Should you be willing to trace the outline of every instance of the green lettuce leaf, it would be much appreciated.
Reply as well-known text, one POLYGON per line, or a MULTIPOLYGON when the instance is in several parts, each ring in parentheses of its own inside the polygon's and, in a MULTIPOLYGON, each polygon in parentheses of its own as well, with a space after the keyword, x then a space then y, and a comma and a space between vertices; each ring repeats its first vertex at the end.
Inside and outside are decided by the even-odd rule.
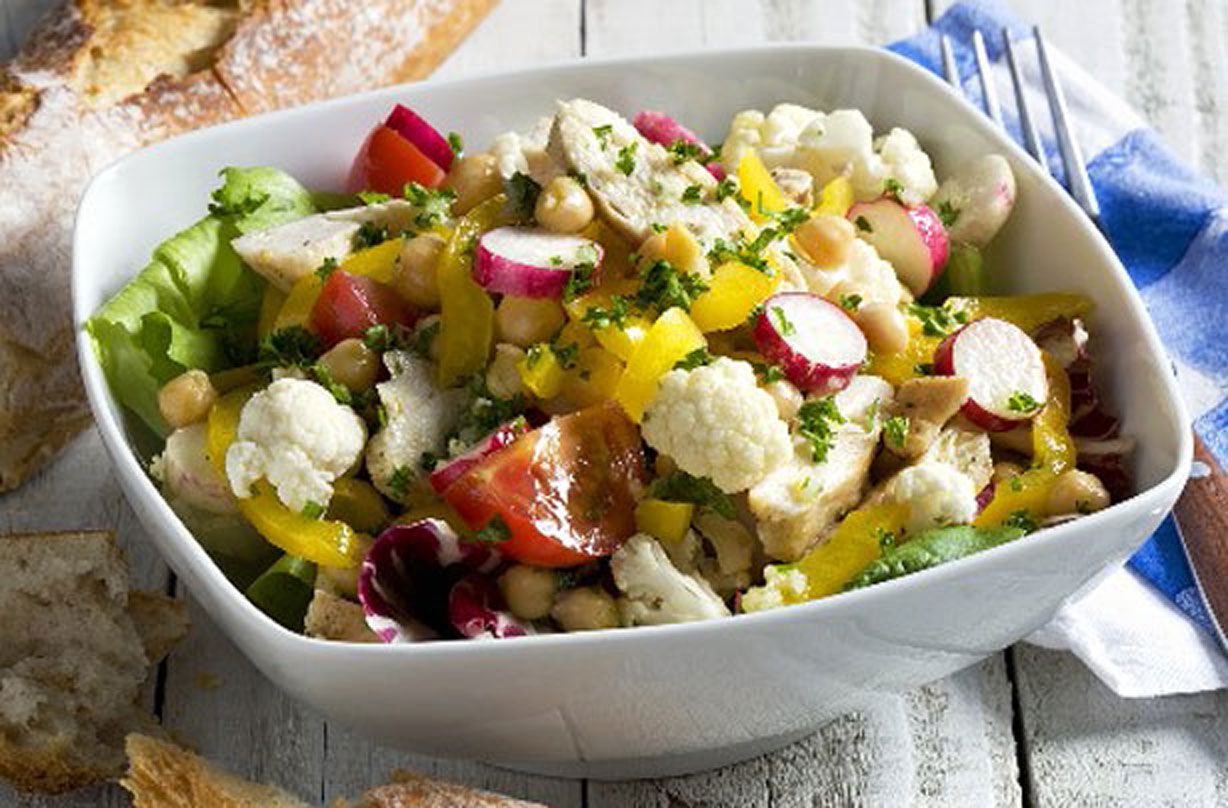
POLYGON ((209 215, 157 246, 149 263, 85 324, 114 395, 160 436, 169 431, 156 406, 157 389, 190 367, 212 372, 253 360, 255 351, 255 327, 266 282, 243 264, 229 243, 244 232, 268 228, 312 214, 316 210, 310 193, 287 174, 272 168, 225 168, 222 186, 214 192, 209 215))

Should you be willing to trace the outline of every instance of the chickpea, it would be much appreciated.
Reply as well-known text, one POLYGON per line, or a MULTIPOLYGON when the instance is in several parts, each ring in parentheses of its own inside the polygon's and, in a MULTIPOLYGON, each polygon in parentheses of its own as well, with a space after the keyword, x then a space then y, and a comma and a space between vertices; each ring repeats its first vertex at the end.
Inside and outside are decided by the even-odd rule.
POLYGON ((1060 474, 1051 487, 1047 501, 1047 513, 1052 516, 1079 513, 1088 513, 1102 510, 1110 504, 1110 495, 1101 481, 1093 474, 1078 470, 1070 470, 1060 474))
POLYGON ((558 586, 558 578, 553 570, 524 564, 518 564, 510 568, 499 577, 498 584, 509 609, 516 617, 526 620, 541 620, 550 614, 558 586))
POLYGON ((321 356, 318 361, 332 379, 355 392, 361 392, 373 386, 377 378, 379 367, 379 357, 358 338, 348 338, 339 342, 321 356))
POLYGON ((481 153, 462 157, 454 161, 451 169, 444 181, 443 186, 452 190, 458 195, 453 205, 453 211, 457 214, 465 214, 481 202, 499 193, 502 189, 502 179, 499 173, 496 159, 493 155, 481 153))
POLYGON ((564 631, 580 631, 619 627, 621 622, 615 601, 608 593, 597 587, 581 587, 563 591, 556 596, 549 614, 564 631))
POLYGON ((550 181, 538 196, 534 213, 537 222, 547 229, 557 233, 576 233, 583 229, 593 220, 594 208, 591 198, 575 179, 567 176, 559 176, 550 181))
POLYGON ((488 390, 497 397, 507 399, 524 392, 517 363, 525 357, 525 351, 517 346, 506 343, 501 343, 495 346, 494 356, 486 372, 485 380, 488 390))
POLYGON ((909 337, 907 322, 897 307, 884 303, 863 303, 854 314, 854 318, 864 333, 872 349, 878 353, 889 354, 904 350, 908 343, 909 337))
POLYGON ((992 475, 992 481, 994 485, 1001 485, 1006 483, 1011 479, 1021 474, 1024 470, 1017 464, 1006 461, 1002 461, 994 464, 992 475))
POLYGON ((158 405, 160 413, 169 426, 175 429, 202 421, 206 418, 211 408, 218 398, 218 394, 206 373, 197 369, 191 369, 167 382, 158 393, 158 405))
POLYGON ((566 318, 563 308, 557 300, 546 298, 539 299, 505 296, 500 303, 495 315, 497 332, 501 341, 509 342, 522 348, 526 348, 536 343, 549 341, 564 325, 566 318))
POLYGON ((797 244, 811 261, 821 269, 832 269, 844 263, 848 256, 849 250, 856 235, 853 225, 844 218, 831 215, 818 215, 800 225, 794 234, 797 244))
POLYGON ((783 380, 778 380, 767 385, 765 389, 775 402, 780 416, 785 421, 791 420, 799 411, 804 399, 801 393, 793 384, 783 380))
POLYGON ((393 272, 392 285, 401 297, 411 304, 427 309, 438 309, 440 302, 437 275, 438 260, 445 246, 443 239, 434 234, 423 234, 407 240, 402 248, 393 272))

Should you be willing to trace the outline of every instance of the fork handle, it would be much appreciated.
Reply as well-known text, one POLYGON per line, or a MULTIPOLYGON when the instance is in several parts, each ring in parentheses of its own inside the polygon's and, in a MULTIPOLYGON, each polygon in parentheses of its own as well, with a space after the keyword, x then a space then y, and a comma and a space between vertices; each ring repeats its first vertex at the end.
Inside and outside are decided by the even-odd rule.
POLYGON ((1208 474, 1191 477, 1174 508, 1174 514, 1181 537, 1204 597, 1220 632, 1222 641, 1228 642, 1223 635, 1228 629, 1228 478, 1203 441, 1195 434, 1194 439, 1194 457, 1209 469, 1208 474))

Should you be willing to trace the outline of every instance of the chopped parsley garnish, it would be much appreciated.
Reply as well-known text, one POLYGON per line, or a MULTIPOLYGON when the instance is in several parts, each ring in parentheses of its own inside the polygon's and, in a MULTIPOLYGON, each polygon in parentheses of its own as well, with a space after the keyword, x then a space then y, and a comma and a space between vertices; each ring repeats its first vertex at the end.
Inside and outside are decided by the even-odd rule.
POLYGON ((574 367, 579 350, 578 343, 570 343, 564 346, 548 343, 538 343, 531 346, 526 353, 526 365, 531 369, 537 366, 548 353, 553 354, 558 365, 565 369, 574 367))
POLYGON ((406 347, 416 354, 422 357, 429 356, 431 346, 439 332, 442 324, 442 319, 434 319, 427 322, 421 323, 413 332, 406 347))
POLYGON ((301 510, 301 515, 309 519, 319 519, 323 517, 326 512, 326 507, 318 502, 310 500, 306 502, 301 510))
POLYGON ((598 330, 609 327, 621 328, 625 326, 626 319, 630 311, 627 299, 619 294, 610 297, 609 306, 592 306, 585 311, 581 319, 582 323, 594 330, 598 330))
POLYGON ((891 445, 901 449, 905 446, 910 429, 910 420, 905 416, 893 416, 883 421, 882 428, 886 441, 891 445))
POLYGON ((632 141, 619 150, 617 159, 615 162, 615 168, 625 176, 630 176, 635 169, 635 156, 638 146, 638 141, 632 141))
POLYGON ((689 185, 684 191, 681 196, 681 202, 688 204, 702 204, 702 188, 698 185, 689 185))
POLYGON ((881 527, 876 527, 874 531, 875 537, 881 552, 885 552, 895 546, 896 541, 896 537, 894 533, 881 527))
POLYGON ((919 363, 914 365, 913 372, 919 376, 926 376, 933 375, 934 371, 934 365, 931 363, 919 363))
POLYGON ((737 511, 734 501, 729 495, 722 491, 708 477, 697 477, 682 471, 675 471, 667 477, 660 478, 653 484, 652 491, 654 497, 672 502, 688 502, 709 508, 726 519, 736 519, 737 511))
POLYGON ((419 467, 423 472, 428 473, 432 472, 440 462, 440 458, 433 451, 424 451, 419 458, 419 467))
POLYGON ((1029 511, 1025 509, 1021 509, 1013 512, 1002 522, 1003 527, 1012 527, 1021 529, 1028 533, 1036 531, 1039 527, 1039 524, 1029 511))
POLYGON ((783 309, 779 306, 775 306, 770 309, 769 316, 773 320, 780 335, 785 337, 793 335, 796 330, 795 326, 787 317, 783 309))
POLYGON ((798 434, 807 440, 811 445, 813 461, 817 463, 825 462, 834 437, 833 425, 844 423, 845 419, 838 409, 832 396, 824 398, 806 401, 800 408, 797 415, 798 421, 798 434))
POLYGON ((553 266, 561 266, 563 262, 562 256, 558 255, 554 255, 549 257, 548 262, 553 266))
POLYGON ((389 239, 389 231, 386 225, 369 222, 363 222, 353 237, 353 249, 357 251, 376 246, 389 239))
POLYGON ((485 543, 499 543, 507 541, 511 538, 511 531, 507 524, 500 516, 496 515, 480 529, 476 531, 473 535, 474 540, 485 543))
POLYGON ((846 310, 850 312, 856 312, 860 307, 863 300, 862 296, 855 294, 845 294, 840 296, 839 301, 839 305, 846 310))
POLYGON ((1017 474, 1010 477, 1009 484, 1012 491, 1017 492, 1021 492, 1023 489, 1023 481, 1020 475, 1017 474))
POLYGON ((945 200, 938 205, 937 213, 944 226, 948 229, 954 225, 961 214, 961 210, 953 205, 949 200, 945 200))
POLYGON ((1010 411, 1021 413, 1031 413, 1041 408, 1041 403, 1028 393, 1023 391, 1018 391, 1011 394, 1008 399, 1007 406, 1010 411))
POLYGON ((584 262, 574 266, 565 285, 563 293, 564 301, 569 302, 592 289, 596 270, 595 262, 584 262))
POLYGON ((529 176, 521 172, 516 172, 506 181, 506 192, 510 207, 517 217, 523 220, 527 220, 533 217, 536 203, 542 189, 541 185, 529 176))
POLYGON ((778 367, 768 363, 756 362, 752 362, 752 368, 764 384, 769 384, 774 382, 783 380, 785 377, 783 371, 778 367))
POLYGON ((337 403, 347 406, 353 404, 353 395, 348 387, 336 380, 326 366, 318 362, 311 369, 312 374, 320 385, 326 388, 333 396, 337 403))
POLYGON ((855 220, 855 224, 858 229, 863 232, 872 233, 873 229, 869 221, 863 216, 858 216, 855 220))
POLYGON ((296 366, 303 367, 311 365, 321 353, 322 347, 319 337, 299 325, 271 332, 262 342, 259 348, 259 360, 265 363, 282 366, 296 366))
POLYGON ((696 348, 674 364, 673 369, 690 371, 696 368, 708 365, 714 361, 714 357, 704 348, 696 348))
POLYGON ((391 200, 391 196, 387 194, 373 191, 361 191, 356 195, 364 204, 369 206, 383 203, 391 200))
POLYGON ((510 398, 502 398, 491 393, 486 384, 484 374, 478 373, 471 378, 467 389, 471 397, 468 406, 461 414, 453 436, 459 438, 468 447, 503 423, 510 421, 524 412, 524 398, 518 394, 510 398))
POLYGON ((794 206, 778 212, 768 214, 776 223, 776 233, 771 240, 791 233, 810 218, 810 212, 801 206, 794 206))
POLYGON ((651 264, 640 273, 641 284, 635 295, 635 304, 642 309, 654 308, 662 312, 674 307, 688 311, 696 298, 708 289, 707 285, 699 276, 680 271, 668 261, 658 260, 651 264))
POLYGON ((319 267, 315 270, 315 274, 323 281, 327 281, 332 274, 338 267, 338 261, 333 257, 329 256, 324 259, 319 267))
POLYGON ((463 153, 464 147, 462 136, 456 132, 449 132, 447 136, 448 143, 454 155, 459 157, 463 153))
POLYGON ((451 206, 456 198, 456 193, 450 189, 429 189, 416 182, 409 182, 404 187, 402 196, 419 210, 414 219, 414 223, 419 227, 425 229, 441 223, 450 216, 451 206))
POLYGON ((671 155, 674 164, 679 165, 691 160, 697 160, 706 154, 706 150, 700 144, 689 142, 681 138, 674 141, 666 149, 671 155))
MULTIPOLYGON (((765 274, 771 275, 771 269, 767 261, 761 254, 762 249, 771 241, 762 242, 762 234, 752 242, 748 242, 743 238, 739 238, 736 242, 731 243, 722 238, 715 239, 713 246, 708 253, 709 260, 716 265, 729 262, 740 263, 755 269, 765 274)), ((769 228, 764 233, 774 233, 773 229, 769 228)))
POLYGON ((654 222, 649 225, 653 232, 658 234, 664 232, 668 229, 666 225, 658 222, 654 222))
POLYGON ((367 328, 363 335, 363 343, 369 349, 375 352, 382 352, 388 350, 393 344, 393 336, 391 331, 386 324, 378 324, 367 328))
POLYGON ((733 178, 727 177, 718 182, 716 188, 715 197, 718 202, 724 201, 725 199, 738 194, 738 184, 733 178))
POLYGON ((967 322, 967 314, 962 311, 950 309, 944 306, 931 307, 913 303, 908 306, 908 313, 921 320, 923 333, 928 336, 941 337, 948 335, 959 326, 967 322))
POLYGON ((605 148, 609 146, 609 138, 612 133, 613 128, 611 124, 606 124, 594 127, 593 127, 592 131, 599 141, 602 147, 605 148))
POLYGON ((414 479, 414 470, 407 465, 397 466, 387 483, 389 489, 396 499, 400 499, 404 497, 414 479))
POLYGON ((899 199, 904 190, 904 188, 899 181, 892 177, 888 177, 884 183, 884 193, 899 199))

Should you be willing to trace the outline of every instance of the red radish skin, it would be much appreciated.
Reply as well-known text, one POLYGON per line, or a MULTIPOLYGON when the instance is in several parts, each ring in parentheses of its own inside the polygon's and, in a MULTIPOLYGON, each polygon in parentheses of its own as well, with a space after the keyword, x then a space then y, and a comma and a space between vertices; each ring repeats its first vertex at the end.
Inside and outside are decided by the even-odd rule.
POLYGON ((962 407, 963 414, 971 421, 987 431, 999 432, 1008 431, 1031 419, 1039 410, 1021 412, 1010 408, 1009 401, 1013 395, 1023 392, 1042 404, 1048 397, 1048 383, 1040 350, 1027 334, 1011 323, 993 318, 984 318, 968 324, 944 339, 934 353, 934 369, 938 375, 959 376, 969 379, 969 395, 962 407))
POLYGON ((446 172, 450 169, 455 155, 448 141, 424 119, 412 110, 400 104, 396 104, 384 124, 401 135, 413 144, 429 159, 446 172))
POLYGON ((705 169, 718 181, 725 179, 727 175, 723 166, 713 159, 715 156, 710 148, 693 132, 663 112, 645 110, 638 113, 633 120, 633 125, 646 140, 667 148, 676 142, 681 141, 699 146, 701 150, 697 159, 704 164, 705 169))
POLYGON ((781 368, 785 375, 795 386, 807 393, 828 394, 844 389, 866 359, 867 343, 863 333, 843 309, 816 295, 804 292, 783 292, 768 298, 753 330, 753 337, 762 355, 781 368))
POLYGON ((881 197, 875 201, 854 204, 846 216, 856 227, 858 236, 872 245, 881 257, 892 265, 901 281, 916 296, 920 296, 937 280, 947 263, 950 248, 948 236, 940 218, 927 205, 907 206, 890 197, 881 197))
POLYGON ((429 481, 432 487, 440 495, 457 479, 483 459, 513 442, 517 437, 529 431, 528 424, 522 419, 501 425, 465 453, 447 462, 429 474, 429 481))
POLYGON ((474 257, 473 276, 475 281, 489 291, 518 297, 539 298, 557 298, 562 296, 568 281, 577 266, 588 263, 594 266, 593 283, 597 280, 603 254, 601 246, 596 242, 577 236, 555 234, 538 228, 502 227, 486 232, 479 240, 474 257))

